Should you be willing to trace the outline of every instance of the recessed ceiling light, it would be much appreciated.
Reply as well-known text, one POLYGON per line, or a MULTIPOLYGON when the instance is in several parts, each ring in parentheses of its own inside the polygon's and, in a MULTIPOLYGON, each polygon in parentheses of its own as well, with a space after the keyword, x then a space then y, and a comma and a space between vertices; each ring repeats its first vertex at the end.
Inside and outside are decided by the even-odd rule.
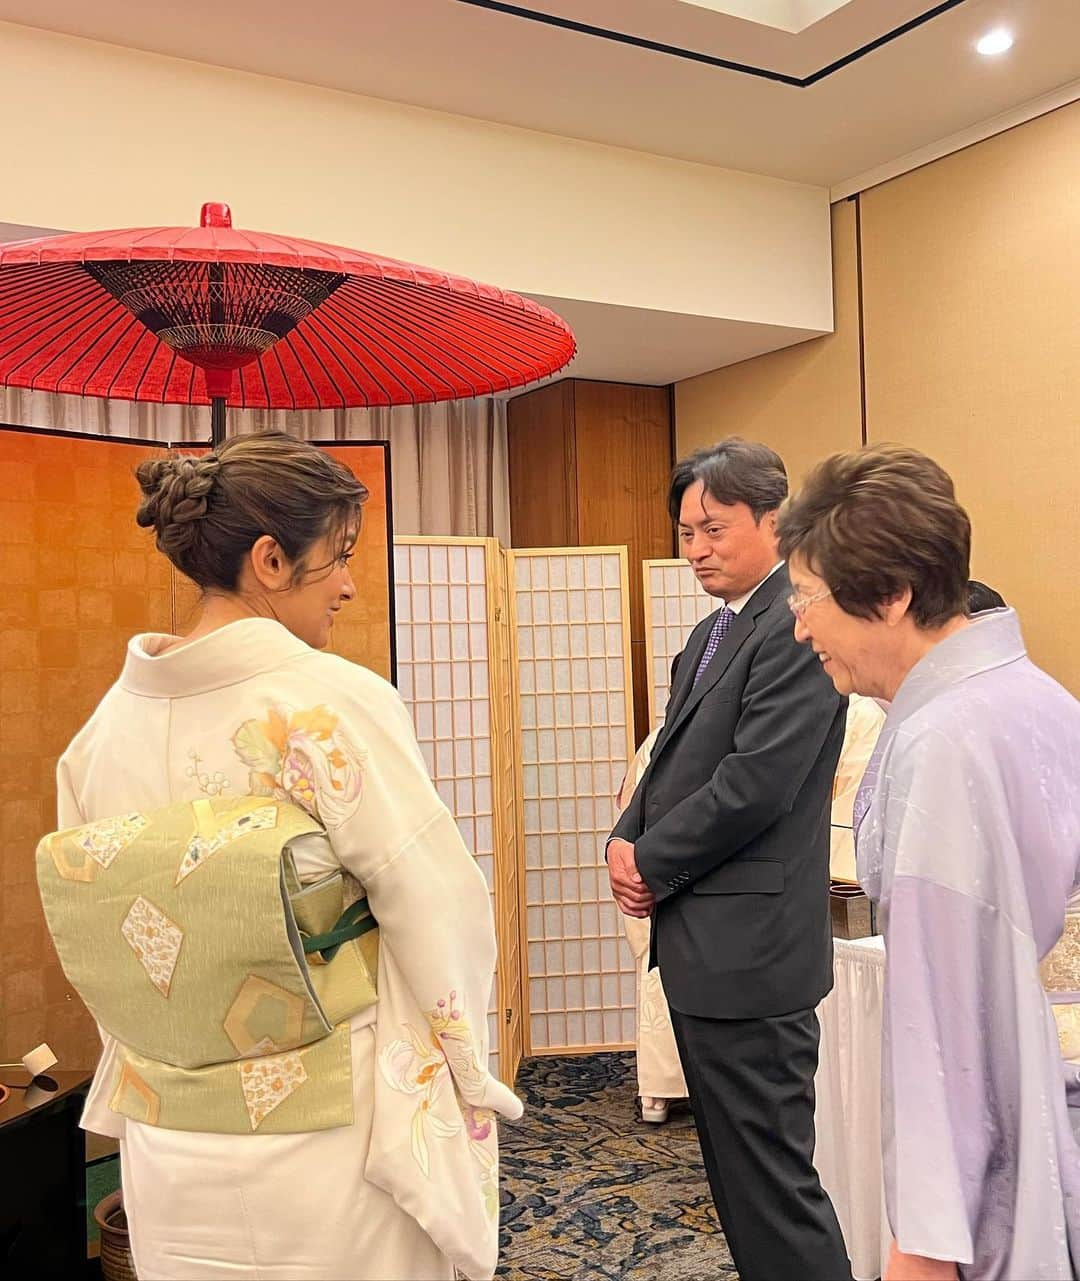
POLYGON ((1006 28, 995 28, 978 40, 976 47, 978 53, 985 56, 994 56, 1005 52, 1013 46, 1013 36, 1006 28))

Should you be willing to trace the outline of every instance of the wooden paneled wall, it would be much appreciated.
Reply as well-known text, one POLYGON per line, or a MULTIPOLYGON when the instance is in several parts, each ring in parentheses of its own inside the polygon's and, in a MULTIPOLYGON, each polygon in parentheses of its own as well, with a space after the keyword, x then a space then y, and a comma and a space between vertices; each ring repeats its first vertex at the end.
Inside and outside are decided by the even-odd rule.
POLYGON ((645 632, 640 562, 671 555, 674 534, 666 510, 666 494, 673 458, 670 390, 666 388, 568 379, 511 400, 508 407, 509 475, 512 544, 516 547, 627 545, 630 565, 631 631, 636 739, 640 741, 648 732, 645 632))

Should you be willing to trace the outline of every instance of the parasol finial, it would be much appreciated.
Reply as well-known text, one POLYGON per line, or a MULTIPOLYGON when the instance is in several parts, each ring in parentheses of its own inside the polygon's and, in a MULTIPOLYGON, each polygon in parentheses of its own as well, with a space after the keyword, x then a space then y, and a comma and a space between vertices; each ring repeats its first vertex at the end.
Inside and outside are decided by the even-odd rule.
POLYGON ((207 202, 202 205, 200 223, 201 227, 223 227, 232 228, 231 210, 228 204, 217 202, 207 202))

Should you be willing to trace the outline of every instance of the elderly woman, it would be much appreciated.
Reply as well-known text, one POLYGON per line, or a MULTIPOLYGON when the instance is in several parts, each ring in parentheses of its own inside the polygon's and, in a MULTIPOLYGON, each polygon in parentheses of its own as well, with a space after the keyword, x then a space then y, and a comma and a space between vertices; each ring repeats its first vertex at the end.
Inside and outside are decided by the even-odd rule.
POLYGON ((1058 1030, 1069 1025, 1070 1003, 1080 1000, 1080 935, 1063 934, 1067 906, 1080 881, 1080 704, 1027 658, 1015 611, 1001 610, 970 619, 966 607, 971 526, 946 472, 915 450, 893 445, 834 456, 818 466, 779 518, 781 551, 789 559, 797 639, 812 646, 838 691, 887 700, 891 707, 855 808, 859 879, 879 905, 888 950, 882 1052, 883 1142, 887 1209, 894 1242, 885 1278, 1072 1279, 1080 1261, 1080 1155, 1070 1122, 1069 1093, 1080 1101, 1076 1069, 1061 1057, 1058 1030), (1040 959, 1051 991, 1049 1002, 1040 980, 1040 959))

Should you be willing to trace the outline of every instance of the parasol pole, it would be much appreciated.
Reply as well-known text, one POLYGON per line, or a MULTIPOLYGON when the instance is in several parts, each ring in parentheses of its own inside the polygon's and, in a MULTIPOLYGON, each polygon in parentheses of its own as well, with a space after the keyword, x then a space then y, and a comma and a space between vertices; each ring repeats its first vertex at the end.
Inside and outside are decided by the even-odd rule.
POLYGON ((214 449, 224 442, 226 437, 226 399, 221 396, 212 396, 211 401, 211 444, 214 449))
MULTIPOLYGON (((233 382, 233 371, 207 368, 206 372, 207 390, 211 400, 211 445, 215 448, 224 442, 226 435, 227 397, 233 382)), ((224 326, 226 319, 226 273, 223 263, 211 261, 208 265, 208 274, 209 319, 212 327, 224 326)), ((201 227, 231 227, 231 212, 228 205, 209 202, 202 206, 200 221, 201 227)))
POLYGON ((211 401, 211 446, 215 448, 226 440, 227 397, 233 387, 234 371, 226 369, 206 368, 205 373, 207 392, 211 401))

